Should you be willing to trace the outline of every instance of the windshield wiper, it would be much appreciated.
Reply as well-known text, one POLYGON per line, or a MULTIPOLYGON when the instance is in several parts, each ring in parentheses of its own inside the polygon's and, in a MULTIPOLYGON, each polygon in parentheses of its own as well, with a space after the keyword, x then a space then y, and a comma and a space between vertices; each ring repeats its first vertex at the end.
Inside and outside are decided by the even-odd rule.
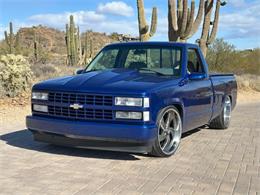
POLYGON ((158 75, 163 76, 167 76, 167 75, 162 73, 155 70, 154 70, 147 68, 140 68, 136 70, 140 70, 149 71, 155 73, 158 75))

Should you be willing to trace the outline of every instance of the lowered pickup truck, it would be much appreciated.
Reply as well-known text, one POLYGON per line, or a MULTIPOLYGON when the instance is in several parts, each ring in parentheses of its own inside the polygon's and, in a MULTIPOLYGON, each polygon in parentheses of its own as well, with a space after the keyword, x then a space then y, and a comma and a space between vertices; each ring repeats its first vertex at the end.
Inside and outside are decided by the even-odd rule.
POLYGON ((198 46, 193 44, 161 42, 132 42, 111 44, 103 48, 93 60, 85 69, 77 71, 77 75, 48 80, 34 85, 32 89, 32 115, 27 117, 26 123, 28 128, 33 134, 35 140, 54 144, 97 149, 149 153, 156 156, 170 156, 177 150, 183 133, 204 125, 217 129, 226 129, 229 125, 232 111, 236 104, 237 92, 237 85, 233 74, 209 74, 207 64, 198 46))

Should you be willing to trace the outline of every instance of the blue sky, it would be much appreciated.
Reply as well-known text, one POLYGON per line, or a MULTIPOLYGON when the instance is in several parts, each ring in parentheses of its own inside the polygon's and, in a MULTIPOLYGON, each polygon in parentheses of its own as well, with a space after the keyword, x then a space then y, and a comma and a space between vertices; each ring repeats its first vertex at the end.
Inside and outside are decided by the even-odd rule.
MULTIPOLYGON (((24 27, 41 24, 63 30, 70 14, 74 15, 77 23, 82 31, 89 29, 96 31, 109 33, 116 32, 134 35, 138 35, 136 4, 136 0, 121 0, 117 1, 109 0, 103 0, 99 1, 95 0, 0 0, 0 39, 3 39, 3 33, 7 28, 9 21, 13 21, 16 30, 20 27, 24 27)), ((216 37, 223 38, 233 44, 239 49, 246 49, 260 47, 260 0, 228 0, 228 3, 225 7, 221 7, 219 29, 216 37)), ((144 0, 147 18, 147 22, 150 23, 151 11, 153 6, 158 7, 158 26, 156 35, 151 40, 167 41, 167 0, 144 0)), ((193 42, 200 37, 200 30, 188 41, 193 42)), ((199 0, 194 1, 198 4, 199 0)))

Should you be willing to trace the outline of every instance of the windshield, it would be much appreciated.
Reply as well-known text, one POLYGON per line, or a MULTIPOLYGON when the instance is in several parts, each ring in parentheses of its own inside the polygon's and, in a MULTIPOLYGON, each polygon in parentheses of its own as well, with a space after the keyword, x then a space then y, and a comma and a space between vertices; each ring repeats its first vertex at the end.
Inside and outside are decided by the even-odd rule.
POLYGON ((96 57, 88 66, 86 70, 87 71, 105 70, 117 68, 132 69, 142 72, 160 75, 173 76, 180 76, 181 68, 181 48, 175 47, 144 47, 137 46, 133 47, 109 47, 102 50, 96 57))

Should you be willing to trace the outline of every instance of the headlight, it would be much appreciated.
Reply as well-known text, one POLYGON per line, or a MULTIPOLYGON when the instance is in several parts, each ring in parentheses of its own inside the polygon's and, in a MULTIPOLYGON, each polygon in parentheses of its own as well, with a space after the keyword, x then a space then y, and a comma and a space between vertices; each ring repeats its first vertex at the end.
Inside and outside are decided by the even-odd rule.
POLYGON ((116 114, 116 118, 121 119, 134 119, 139 120, 137 119, 142 119, 142 112, 133 112, 121 111, 117 111, 116 114))
POLYGON ((48 106, 42 105, 38 105, 34 104, 33 107, 33 111, 42 112, 48 112, 48 106))
POLYGON ((150 119, 150 112, 148 111, 141 112, 123 111, 117 111, 116 114, 116 118, 119 119, 130 119, 139 120, 143 119, 143 121, 149 121, 150 119))
POLYGON ((130 106, 143 107, 141 106, 145 107, 149 107, 149 98, 140 98, 124 97, 116 97, 115 100, 115 105, 122 106, 130 106))
POLYGON ((48 100, 48 93, 36 92, 32 92, 32 99, 43 100, 48 100))

